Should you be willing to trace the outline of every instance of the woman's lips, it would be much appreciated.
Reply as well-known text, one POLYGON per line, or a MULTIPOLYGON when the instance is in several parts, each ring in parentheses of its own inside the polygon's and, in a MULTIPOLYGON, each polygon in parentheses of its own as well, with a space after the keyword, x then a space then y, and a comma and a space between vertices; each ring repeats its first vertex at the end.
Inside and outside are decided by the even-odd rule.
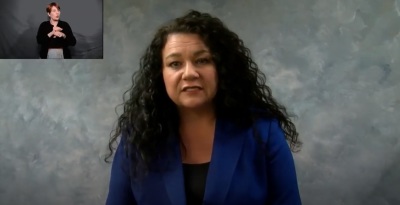
POLYGON ((185 92, 190 92, 202 90, 203 89, 199 86, 187 86, 183 88, 182 91, 185 92))

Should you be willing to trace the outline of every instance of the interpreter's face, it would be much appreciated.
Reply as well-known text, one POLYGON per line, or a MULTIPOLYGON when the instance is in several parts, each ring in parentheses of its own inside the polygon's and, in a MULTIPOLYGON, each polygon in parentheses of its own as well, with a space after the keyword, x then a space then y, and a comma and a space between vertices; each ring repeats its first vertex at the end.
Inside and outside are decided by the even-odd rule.
POLYGON ((53 6, 51 9, 50 13, 48 13, 48 15, 52 20, 57 21, 59 20, 60 16, 60 11, 57 7, 53 6))
POLYGON ((213 63, 211 52, 198 35, 194 34, 188 34, 178 33, 176 34, 170 34, 162 51, 163 68, 162 69, 163 77, 167 93, 171 100, 180 108, 201 108, 207 106, 212 106, 212 102, 217 92, 217 74, 214 62, 213 63))

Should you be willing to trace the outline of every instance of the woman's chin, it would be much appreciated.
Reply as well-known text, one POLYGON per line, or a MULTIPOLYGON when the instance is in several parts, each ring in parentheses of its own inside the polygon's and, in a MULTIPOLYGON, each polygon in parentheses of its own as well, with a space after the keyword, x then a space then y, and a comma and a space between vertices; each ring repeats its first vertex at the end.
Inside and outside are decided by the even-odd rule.
POLYGON ((209 107, 211 107, 211 104, 203 101, 191 101, 189 102, 184 102, 179 105, 180 108, 185 109, 193 110, 202 109, 209 107))

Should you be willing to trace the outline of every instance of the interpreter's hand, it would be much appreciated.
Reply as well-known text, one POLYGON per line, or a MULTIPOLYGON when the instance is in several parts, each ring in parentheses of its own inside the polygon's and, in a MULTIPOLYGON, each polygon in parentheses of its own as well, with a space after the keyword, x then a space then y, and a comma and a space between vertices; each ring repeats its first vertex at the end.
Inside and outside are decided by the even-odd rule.
MULTIPOLYGON (((57 26, 53 26, 53 30, 49 33, 48 32, 48 36, 49 38, 54 37, 52 38, 61 37, 56 35, 54 35, 58 32, 61 32, 63 29, 62 28, 57 26)), ((65 34, 64 35, 65 37, 65 34)))
POLYGON ((59 31, 55 31, 57 32, 54 32, 54 37, 52 38, 61 37, 65 38, 67 36, 65 34, 59 31))
POLYGON ((63 29, 57 26, 53 26, 53 32, 62 31, 63 29))

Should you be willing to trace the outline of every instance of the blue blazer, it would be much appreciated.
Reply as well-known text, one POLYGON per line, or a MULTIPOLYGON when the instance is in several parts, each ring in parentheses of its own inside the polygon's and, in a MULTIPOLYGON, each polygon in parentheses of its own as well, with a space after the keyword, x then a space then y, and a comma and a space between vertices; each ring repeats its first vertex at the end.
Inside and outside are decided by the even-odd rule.
MULTIPOLYGON (((207 177, 203 204, 208 205, 296 205, 301 204, 296 175, 294 161, 290 150, 283 133, 276 120, 259 120, 253 126, 264 143, 261 143, 254 138, 254 132, 253 128, 245 129, 238 129, 231 122, 217 119, 212 155, 207 177)), ((151 172, 140 182, 131 180, 129 174, 121 168, 129 163, 123 148, 124 139, 122 139, 115 154, 111 172, 108 197, 106 203, 108 205, 186 205, 182 166, 179 144, 178 141, 174 146, 175 153, 170 161, 172 168, 164 172, 151 172)))

